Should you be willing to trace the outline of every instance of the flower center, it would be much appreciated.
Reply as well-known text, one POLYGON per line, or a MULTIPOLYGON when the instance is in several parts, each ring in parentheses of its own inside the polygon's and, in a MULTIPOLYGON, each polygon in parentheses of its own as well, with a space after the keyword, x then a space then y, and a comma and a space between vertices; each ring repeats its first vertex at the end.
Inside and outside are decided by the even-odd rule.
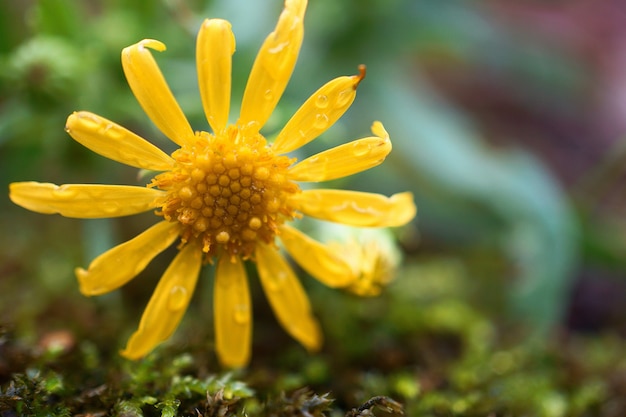
POLYGON ((231 124, 222 134, 215 135, 198 131, 192 144, 185 145, 171 155, 177 162, 172 170, 157 175, 149 186, 168 191, 159 205, 160 210, 156 213, 169 221, 178 221, 181 226, 181 238, 183 245, 194 238, 200 241, 208 259, 222 253, 248 258, 253 254, 257 240, 267 243, 272 242, 280 224, 295 217, 295 210, 288 202, 288 197, 300 191, 298 185, 288 179, 287 169, 294 161, 288 157, 275 155, 262 135, 256 132, 251 134, 231 124))

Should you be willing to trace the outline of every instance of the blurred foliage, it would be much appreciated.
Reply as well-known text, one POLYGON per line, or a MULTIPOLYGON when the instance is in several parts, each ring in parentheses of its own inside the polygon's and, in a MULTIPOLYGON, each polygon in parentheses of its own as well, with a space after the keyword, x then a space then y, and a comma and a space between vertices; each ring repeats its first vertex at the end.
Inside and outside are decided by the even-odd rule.
MULTIPOLYGON (((127 363, 116 354, 132 330, 168 255, 160 258, 132 283, 114 294, 89 300, 79 295, 72 271, 106 249, 133 236, 150 224, 150 216, 98 221, 81 221, 34 214, 0 200, 0 415, 226 415, 392 415, 399 412, 392 398, 402 403, 408 416, 457 415, 620 416, 626 408, 625 348, 626 228, 623 188, 626 121, 626 80, 623 71, 626 31, 624 9, 617 0, 555 2, 549 5, 525 2, 410 0, 311 0, 303 48, 291 82, 265 130, 270 138, 311 93, 334 76, 356 73, 358 64, 366 63, 368 73, 353 107, 334 128, 304 149, 302 156, 367 134, 372 120, 384 122, 395 148, 383 166, 331 185, 390 194, 408 189, 416 194, 419 222, 397 232, 405 260, 391 286, 380 298, 364 299, 332 291, 304 279, 326 334, 326 347, 319 356, 308 356, 279 330, 255 282, 254 360, 249 370, 237 375, 220 375, 212 353, 210 284, 201 282, 197 297, 174 340, 140 363, 127 363)), ((194 129, 207 129, 195 81, 195 33, 205 16, 230 19, 238 42, 233 67, 233 116, 235 120, 247 75, 261 41, 273 27, 282 5, 280 0, 135 1, 11 0, 0 3, 0 180, 5 188, 13 181, 138 183, 136 171, 103 159, 73 142, 63 131, 64 120, 74 110, 89 110, 122 124, 168 151, 172 147, 144 115, 126 84, 119 60, 121 49, 143 38, 160 39, 169 49, 155 56, 194 129)))

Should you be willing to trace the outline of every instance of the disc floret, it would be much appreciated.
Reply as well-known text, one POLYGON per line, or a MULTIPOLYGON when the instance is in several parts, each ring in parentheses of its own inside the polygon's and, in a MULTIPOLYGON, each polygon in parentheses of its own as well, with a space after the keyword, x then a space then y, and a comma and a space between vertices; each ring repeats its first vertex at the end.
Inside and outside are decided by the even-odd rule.
POLYGON ((149 186, 168 191, 159 204, 157 214, 172 222, 179 222, 181 229, 181 240, 183 244, 195 239, 199 241, 208 259, 222 253, 232 256, 241 256, 245 259, 252 255, 257 241, 272 243, 280 224, 295 217, 295 210, 288 202, 290 196, 300 191, 298 185, 287 178, 287 170, 294 161, 286 156, 276 155, 268 145, 266 140, 260 133, 250 133, 231 125, 220 134, 215 135, 199 131, 193 139, 171 155, 176 162, 174 168, 155 177, 149 186))

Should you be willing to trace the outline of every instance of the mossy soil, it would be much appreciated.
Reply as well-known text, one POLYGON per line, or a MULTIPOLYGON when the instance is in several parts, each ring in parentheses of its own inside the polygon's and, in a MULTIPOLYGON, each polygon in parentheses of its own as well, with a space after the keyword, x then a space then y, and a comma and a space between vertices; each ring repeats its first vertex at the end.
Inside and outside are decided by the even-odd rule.
POLYGON ((313 285, 308 290, 325 332, 325 348, 317 354, 309 354, 283 333, 255 287, 255 330, 252 363, 245 370, 229 371, 220 368, 212 351, 211 319, 201 314, 207 307, 193 305, 177 334, 142 361, 128 361, 117 355, 133 325, 134 305, 123 301, 107 301, 95 310, 89 308, 93 300, 75 299, 50 299, 26 332, 22 323, 4 323, 0 331, 0 416, 285 416, 514 416, 626 416, 626 343, 612 328, 600 328, 591 333, 582 333, 562 325, 538 335, 505 314, 499 315, 498 297, 484 293, 467 275, 472 273, 459 262, 441 258, 410 260, 401 269, 396 279, 379 298, 361 298, 313 285), (114 313, 104 308, 113 304, 128 307, 114 313))

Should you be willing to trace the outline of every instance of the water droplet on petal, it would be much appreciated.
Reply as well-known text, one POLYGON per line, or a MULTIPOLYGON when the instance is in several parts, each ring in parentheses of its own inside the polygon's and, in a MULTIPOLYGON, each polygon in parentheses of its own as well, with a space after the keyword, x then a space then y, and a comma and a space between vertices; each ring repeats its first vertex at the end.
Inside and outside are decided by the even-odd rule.
POLYGON ((320 129, 324 129, 328 126, 329 122, 329 117, 325 114, 317 114, 315 118, 314 125, 315 128, 320 129))
MULTIPOLYGON (((70 124, 78 129, 89 130, 98 130, 101 124, 99 118, 95 117, 95 116, 83 113, 74 113, 68 121, 68 125, 70 124)), ((72 130, 69 126, 65 127, 68 132, 72 130)))
POLYGON ((103 212, 110 215, 114 215, 120 212, 120 208, 117 204, 113 203, 108 203, 110 204, 102 204, 101 208, 103 212))
POLYGON ((327 107, 329 104, 329 100, 327 95, 321 94, 316 98, 316 102, 315 103, 317 107, 322 109, 327 107))
POLYGON ((276 275, 271 277, 268 281, 268 289, 271 291, 279 291, 284 285, 287 279, 287 273, 283 272, 280 272, 276 275))
POLYGON ((71 189, 67 188, 64 186, 60 186, 52 190, 52 194, 55 198, 62 199, 70 199, 77 196, 78 192, 76 189, 71 189))
POLYGON ((249 308, 248 306, 243 304, 239 304, 239 305, 234 306, 233 315, 233 317, 236 323, 241 324, 245 324, 249 322, 250 320, 249 308))
POLYGON ((349 89, 351 90, 344 90, 339 93, 336 100, 336 106, 340 108, 343 107, 348 104, 348 103, 351 99, 353 95, 353 90, 349 89))
POLYGON ((102 126, 102 133, 112 140, 118 140, 122 139, 123 135, 123 132, 114 125, 110 124, 107 124, 102 126))
POLYGON ((180 310, 186 306, 189 296, 188 292, 183 286, 179 286, 172 287, 168 296, 167 306, 170 311, 175 312, 180 310))
POLYGON ((371 147, 369 144, 361 142, 357 142, 353 144, 352 151, 354 156, 357 157, 361 157, 365 156, 371 152, 371 147))
POLYGON ((263 96, 266 101, 271 101, 274 99, 274 95, 271 89, 267 89, 264 93, 264 96, 263 96))

